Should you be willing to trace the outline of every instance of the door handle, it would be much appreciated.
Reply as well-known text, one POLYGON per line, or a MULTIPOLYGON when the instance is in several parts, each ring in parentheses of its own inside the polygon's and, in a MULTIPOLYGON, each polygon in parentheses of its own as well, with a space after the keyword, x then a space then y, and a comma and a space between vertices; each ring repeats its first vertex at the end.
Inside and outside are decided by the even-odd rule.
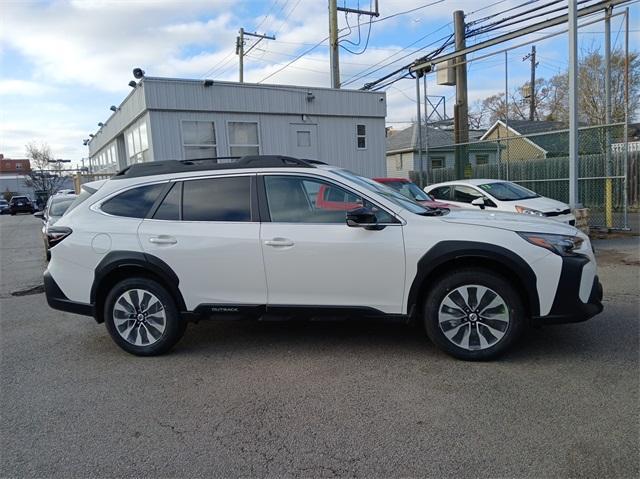
POLYGON ((177 240, 173 237, 169 236, 161 235, 162 236, 152 237, 149 238, 149 242, 155 244, 176 244, 177 240))
POLYGON ((272 238, 274 239, 264 241, 266 242, 263 243, 268 246, 279 247, 287 247, 294 246, 295 243, 293 241, 286 238, 272 238))

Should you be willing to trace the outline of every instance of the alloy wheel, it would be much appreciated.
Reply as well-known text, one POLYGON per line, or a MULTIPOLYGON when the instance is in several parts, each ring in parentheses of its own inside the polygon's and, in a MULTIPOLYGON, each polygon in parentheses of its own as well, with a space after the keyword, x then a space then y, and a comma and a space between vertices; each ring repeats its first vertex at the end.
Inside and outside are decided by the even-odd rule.
POLYGON ((461 348, 471 351, 483 350, 493 346, 504 337, 509 327, 510 321, 509 309, 503 298, 494 291, 484 286, 472 284, 461 286, 449 292, 441 302, 438 311, 438 320, 441 331, 450 342, 461 348))
POLYGON ((117 299, 113 308, 113 318, 115 327, 121 337, 131 344, 138 346, 146 346, 156 343, 162 336, 166 327, 166 313, 165 308, 161 301, 151 292, 143 289, 132 289, 124 292, 117 299))

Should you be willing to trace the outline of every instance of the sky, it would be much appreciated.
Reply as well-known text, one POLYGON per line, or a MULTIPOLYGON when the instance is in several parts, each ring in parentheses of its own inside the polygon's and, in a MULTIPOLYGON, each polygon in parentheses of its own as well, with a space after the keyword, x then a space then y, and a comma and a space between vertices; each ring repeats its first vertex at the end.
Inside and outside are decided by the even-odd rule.
MULTIPOLYGON (((276 40, 261 41, 245 58, 245 82, 251 82, 330 87, 328 42, 311 49, 328 36, 327 1, 315 0, 0 0, 0 153, 10 158, 24 157, 27 142, 48 143, 56 158, 71 159, 75 165, 89 153, 82 141, 110 116, 109 105, 119 105, 129 92, 132 68, 142 67, 148 76, 158 76, 238 81, 238 61, 234 48, 239 28, 276 36, 276 40), (300 60, 283 69, 293 58, 310 49, 300 60)), ((350 88, 358 88, 434 49, 453 31, 452 11, 464 9, 467 23, 497 14, 491 21, 516 12, 509 9, 532 0, 379 0, 380 20, 372 24, 368 42, 364 48, 369 28, 367 16, 338 14, 343 44, 355 53, 340 49, 341 79, 350 88), (361 24, 359 47, 345 42, 358 43, 358 20, 361 24), (412 9, 416 11, 385 18, 412 9)), ((469 62, 469 98, 471 102, 505 90, 505 59, 504 52, 469 62)), ((512 47, 535 38, 539 58, 538 77, 549 77, 567 68, 567 34, 544 40, 541 32, 508 44, 512 47)), ((387 89, 388 124, 401 129, 416 117, 415 80, 402 80, 387 89)), ((507 59, 509 87, 520 85, 529 79, 529 64, 523 60, 531 45, 510 49, 507 59)), ((580 28, 580 48, 602 44, 604 24, 600 22, 580 28)), ((640 50, 640 4, 630 4, 630 49, 640 50)), ((428 77, 428 94, 445 96, 449 116, 455 99, 454 87, 437 85, 434 77, 428 77)), ((615 48, 623 46, 622 15, 611 20, 615 48)), ((369 9, 369 0, 338 0, 338 4, 353 8, 369 9)), ((503 48, 503 46, 472 55, 472 59, 503 48)), ((486 35, 473 39, 469 43, 490 38, 486 35)), ((246 50, 252 46, 254 40, 247 38, 246 50)), ((543 33, 563 30, 560 26, 543 33)))

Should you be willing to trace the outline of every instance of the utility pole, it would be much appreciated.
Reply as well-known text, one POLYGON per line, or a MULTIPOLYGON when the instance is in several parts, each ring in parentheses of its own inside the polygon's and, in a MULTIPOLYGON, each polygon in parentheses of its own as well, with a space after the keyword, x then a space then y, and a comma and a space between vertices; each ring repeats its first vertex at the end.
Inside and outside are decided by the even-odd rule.
POLYGON ((569 97, 569 201, 571 208, 578 208, 579 204, 578 163, 579 165, 578 134, 578 64, 577 47, 578 43, 577 30, 577 6, 575 0, 568 1, 568 13, 569 67, 568 81, 569 97))
POLYGON ((240 28, 238 37, 236 39, 236 53, 239 57, 239 82, 242 83, 244 82, 244 56, 248 54, 260 41, 264 39, 275 40, 275 36, 263 35, 255 33, 246 32, 244 28, 240 28), (244 48, 244 39, 245 35, 258 38, 258 39, 245 53, 244 48))
POLYGON ((536 103, 535 92, 536 72, 536 68, 538 64, 536 61, 536 47, 532 45, 531 53, 527 54, 523 59, 523 61, 530 60, 531 64, 530 90, 529 95, 530 103, 530 107, 529 120, 534 122, 535 118, 535 113, 536 103))
POLYGON ((611 119, 611 25, 611 7, 605 11, 605 92, 605 166, 606 170, 605 189, 605 223, 607 228, 612 228, 613 222, 612 180, 610 177, 612 173, 611 144, 611 133, 610 129, 611 119))
POLYGON ((330 56, 331 83, 331 87, 336 89, 340 88, 339 54, 338 34, 337 15, 337 0, 329 0, 329 34, 330 56))
POLYGON ((375 0, 375 11, 369 11, 337 6, 337 0, 328 0, 329 22, 329 35, 330 57, 331 84, 332 88, 339 89, 341 84, 340 83, 339 52, 338 26, 337 17, 338 11, 349 13, 354 13, 360 15, 365 15, 379 17, 378 4, 378 0, 375 0))
MULTIPOLYGON (((456 150, 455 167, 458 178, 463 178, 465 173, 465 167, 469 161, 466 155, 466 146, 458 145, 468 143, 468 106, 467 83, 467 72, 466 55, 462 55, 457 57, 455 61, 456 85, 456 103, 454 107, 454 140, 457 145, 456 150)), ((455 43, 456 51, 463 50, 466 44, 465 39, 465 32, 464 11, 458 10, 453 12, 455 43)))

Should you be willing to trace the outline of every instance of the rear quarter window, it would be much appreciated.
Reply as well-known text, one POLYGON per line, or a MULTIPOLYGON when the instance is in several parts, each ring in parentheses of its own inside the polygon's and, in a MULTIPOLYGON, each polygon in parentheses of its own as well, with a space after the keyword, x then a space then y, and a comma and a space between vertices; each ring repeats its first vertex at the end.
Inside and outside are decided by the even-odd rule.
POLYGON ((144 218, 154 204, 165 187, 165 183, 159 184, 147 185, 131 189, 119 194, 103 203, 100 209, 105 213, 116 216, 136 218, 144 218))

